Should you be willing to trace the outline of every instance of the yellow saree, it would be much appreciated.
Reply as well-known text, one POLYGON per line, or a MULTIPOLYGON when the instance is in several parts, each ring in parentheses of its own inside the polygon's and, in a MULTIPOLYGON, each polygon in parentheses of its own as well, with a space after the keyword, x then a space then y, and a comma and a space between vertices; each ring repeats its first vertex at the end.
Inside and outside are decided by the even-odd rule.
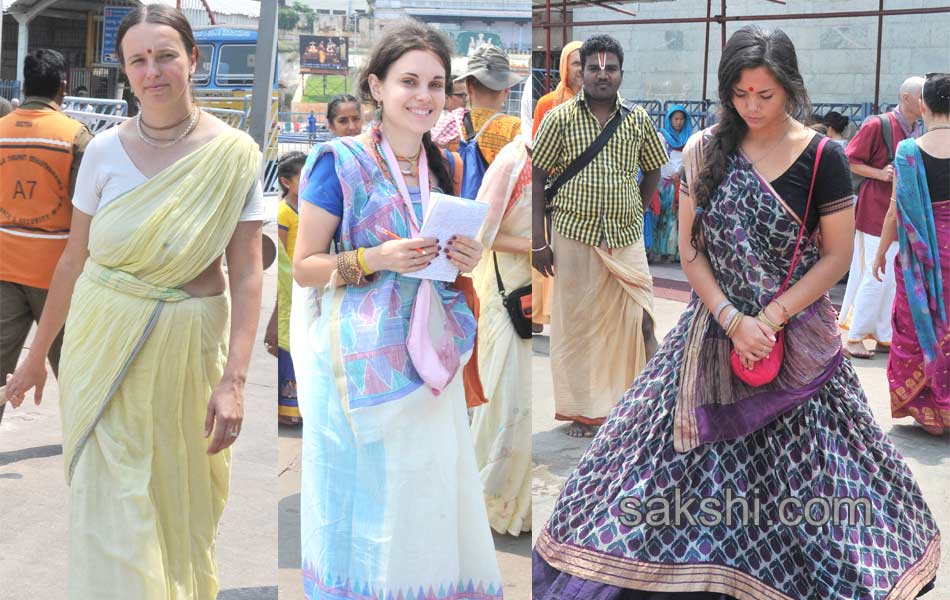
POLYGON ((207 403, 225 365, 230 307, 228 295, 195 298, 178 288, 196 277, 224 252, 237 224, 247 193, 257 176, 260 154, 254 142, 243 133, 229 130, 100 210, 91 221, 88 260, 76 283, 65 328, 60 379, 66 475, 70 488, 69 599, 213 600, 218 590, 214 552, 216 527, 228 494, 230 456, 227 450, 209 457, 203 432, 207 403))

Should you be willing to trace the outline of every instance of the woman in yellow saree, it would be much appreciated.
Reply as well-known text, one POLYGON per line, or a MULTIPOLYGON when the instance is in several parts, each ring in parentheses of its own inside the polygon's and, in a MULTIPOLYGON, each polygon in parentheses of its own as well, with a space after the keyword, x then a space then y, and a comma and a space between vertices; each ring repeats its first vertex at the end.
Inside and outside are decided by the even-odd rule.
POLYGON ((531 139, 531 94, 527 93, 522 96, 522 133, 502 149, 487 170, 477 196, 478 201, 489 203, 488 215, 478 237, 485 250, 473 276, 481 308, 478 318, 479 374, 488 403, 477 407, 473 410, 472 431, 476 456, 490 525, 496 532, 516 536, 531 529, 531 340, 519 338, 499 292, 498 277, 508 294, 531 283, 530 249, 531 245, 531 164, 529 155, 531 139))
POLYGON ((42 359, 55 331, 66 325, 59 382, 64 434, 63 448, 69 495, 70 525, 68 599, 213 600, 219 592, 214 551, 217 524, 228 496, 230 454, 228 448, 237 439, 243 414, 243 387, 260 309, 262 200, 257 177, 261 155, 252 139, 200 110, 192 102, 188 83, 198 57, 191 30, 180 11, 152 4, 135 10, 121 23, 117 37, 118 54, 141 105, 140 118, 99 134, 90 144, 78 175, 70 239, 54 275, 47 307, 29 355, 9 381, 6 394, 15 407, 32 386, 39 403, 46 375, 42 359), (220 258, 227 253, 230 298, 220 258), (228 331, 232 298, 235 316, 228 331))

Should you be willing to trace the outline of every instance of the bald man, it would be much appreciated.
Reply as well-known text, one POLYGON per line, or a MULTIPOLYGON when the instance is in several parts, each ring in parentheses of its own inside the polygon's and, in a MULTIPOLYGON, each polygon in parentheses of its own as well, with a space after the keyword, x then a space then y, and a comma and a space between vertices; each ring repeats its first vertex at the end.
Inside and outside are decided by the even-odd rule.
MULTIPOLYGON (((855 358, 868 358, 873 354, 864 344, 865 339, 876 341, 875 351, 888 351, 892 336, 891 317, 896 288, 894 269, 888 268, 882 282, 876 280, 870 267, 878 248, 884 220, 892 193, 894 175, 893 158, 898 143, 906 138, 919 136, 920 99, 924 81, 923 77, 910 77, 900 86, 899 105, 893 111, 867 118, 846 149, 852 172, 865 178, 858 190, 854 254, 839 322, 848 331, 845 353, 855 358), (886 138, 890 138, 891 148, 887 148, 886 138)), ((889 265, 893 265, 899 247, 895 241, 888 250, 886 256, 889 265)))

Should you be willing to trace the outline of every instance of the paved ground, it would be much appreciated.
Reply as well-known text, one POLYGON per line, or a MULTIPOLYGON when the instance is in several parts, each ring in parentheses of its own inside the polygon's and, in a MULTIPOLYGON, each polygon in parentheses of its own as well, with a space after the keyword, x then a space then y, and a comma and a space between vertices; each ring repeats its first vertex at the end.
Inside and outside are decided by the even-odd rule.
MULTIPOLYGON (((950 532, 950 496, 947 491, 950 478, 950 437, 935 438, 913 425, 911 419, 893 420, 890 415, 888 388, 885 374, 886 354, 864 361, 855 359, 854 363, 874 414, 883 429, 891 438, 910 466, 943 532, 950 532)), ((537 535, 550 515, 560 489, 573 470, 590 440, 574 439, 563 434, 567 425, 553 419, 554 409, 549 361, 547 357, 548 336, 536 336, 532 367, 533 377, 533 536, 537 535)), ((662 339, 676 323, 688 297, 688 286, 679 268, 668 266, 651 267, 657 287, 656 311, 658 336, 662 339)), ((937 578, 938 588, 924 597, 930 600, 950 600, 950 554, 945 547, 937 578)), ((832 292, 832 299, 837 304, 843 295, 843 286, 837 286, 832 292)))
MULTIPOLYGON (((29 397, 17 411, 7 408, 0 426, 0 600, 51 600, 65 597, 67 558, 67 514, 58 390, 51 372, 42 405, 37 408, 29 397)), ((275 600, 277 596, 276 556, 277 552, 275 466, 277 461, 276 436, 276 359, 266 352, 263 345, 263 332, 276 300, 276 267, 271 267, 265 274, 261 319, 245 392, 246 415, 241 435, 234 447, 230 498, 220 524, 217 549, 221 586, 219 600, 275 600)))

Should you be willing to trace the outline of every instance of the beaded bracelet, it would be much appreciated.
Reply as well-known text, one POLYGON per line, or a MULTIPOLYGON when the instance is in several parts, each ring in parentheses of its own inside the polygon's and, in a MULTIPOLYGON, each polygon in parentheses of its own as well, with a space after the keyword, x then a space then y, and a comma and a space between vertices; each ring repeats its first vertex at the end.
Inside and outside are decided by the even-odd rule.
POLYGON ((359 263, 358 251, 348 251, 337 254, 337 270, 340 277, 346 284, 355 285, 361 285, 367 282, 363 271, 359 263))

